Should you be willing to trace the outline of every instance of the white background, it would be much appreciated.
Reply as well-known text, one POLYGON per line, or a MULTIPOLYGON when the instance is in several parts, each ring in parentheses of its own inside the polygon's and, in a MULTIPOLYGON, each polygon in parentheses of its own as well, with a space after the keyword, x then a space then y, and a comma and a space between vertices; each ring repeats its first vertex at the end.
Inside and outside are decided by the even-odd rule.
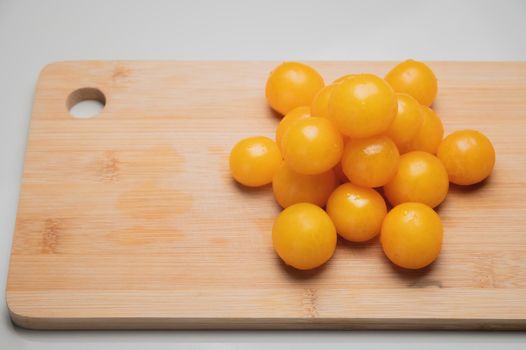
MULTIPOLYGON (((410 57, 423 60, 526 60, 526 1, 329 1, 180 1, 20 1, 0 0, 0 282, 0 297, 4 300, 6 277, 34 87, 39 70, 50 61, 76 59, 131 59, 262 60, 399 60, 410 57)), ((176 348, 178 344, 187 349, 294 348, 310 349, 319 348, 349 349, 351 342, 359 349, 420 348, 526 349, 526 333, 442 332, 246 332, 242 331, 156 332, 42 332, 22 330, 11 324, 3 301, 0 305, 0 349, 139 349, 176 348)))

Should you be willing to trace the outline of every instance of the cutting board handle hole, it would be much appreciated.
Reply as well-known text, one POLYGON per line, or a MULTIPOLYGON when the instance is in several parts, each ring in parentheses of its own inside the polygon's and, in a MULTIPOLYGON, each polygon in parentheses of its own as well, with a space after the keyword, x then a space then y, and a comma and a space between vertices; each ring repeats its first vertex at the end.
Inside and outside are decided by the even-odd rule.
POLYGON ((101 113, 105 106, 106 102, 106 98, 102 91, 96 88, 90 87, 84 87, 86 88, 81 88, 74 91, 67 97, 66 105, 70 114, 74 117, 83 119, 96 117, 101 113))

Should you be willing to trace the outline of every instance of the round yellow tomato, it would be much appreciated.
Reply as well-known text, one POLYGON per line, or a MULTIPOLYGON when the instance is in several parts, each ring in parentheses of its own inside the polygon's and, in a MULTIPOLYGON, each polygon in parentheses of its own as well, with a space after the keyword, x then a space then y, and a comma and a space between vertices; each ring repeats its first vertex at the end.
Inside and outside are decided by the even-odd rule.
POLYGON ((285 161, 290 168, 298 173, 310 175, 323 173, 331 169, 340 161, 343 150, 343 140, 341 135, 331 121, 325 118, 315 117, 311 117, 295 122, 283 136, 282 142, 283 156, 285 161))
POLYGON ((443 227, 439 216, 432 208, 420 203, 405 203, 397 206, 390 211, 386 216, 382 226, 380 239, 383 250, 386 255, 395 265, 408 269, 420 269, 432 263, 438 256, 440 252, 443 238, 443 227))
POLYGON ((398 105, 397 114, 386 133, 398 147, 402 146, 410 141, 415 137, 421 126, 423 119, 423 115, 421 106, 412 96, 405 94, 397 93, 397 99, 398 105))
POLYGON ((336 85, 332 84, 326 86, 318 92, 318 93, 314 98, 312 102, 311 107, 312 115, 314 116, 327 118, 329 117, 328 112, 328 107, 329 99, 336 85))
POLYGON ((352 138, 365 138, 377 135, 386 132, 397 113, 397 101, 396 96, 392 88, 382 79, 374 75, 368 74, 361 74, 348 79, 344 79, 341 83, 337 84, 329 100, 329 118, 334 121, 341 133, 352 138))
POLYGON ((334 84, 340 83, 347 79, 352 78, 356 76, 356 74, 347 74, 345 75, 344 75, 340 77, 333 81, 333 85, 334 84))
POLYGON ((337 188, 331 195, 327 203, 327 211, 334 224, 339 235, 347 240, 357 242, 361 242, 369 240, 379 233, 382 225, 383 220, 387 212, 385 201, 380 194, 373 189, 360 187, 350 183, 345 183, 337 188))
POLYGON ((364 139, 350 140, 345 147, 342 159, 342 165, 343 171, 348 179, 354 184, 365 187, 379 187, 384 185, 390 181, 395 175, 398 167, 399 157, 399 153, 397 147, 388 137, 383 136, 371 137, 373 138, 364 139))
POLYGON ((397 173, 391 181, 384 186, 384 193, 391 204, 396 205, 406 202, 419 202, 427 205, 433 208, 439 205, 446 197, 449 186, 448 175, 444 166, 440 160, 435 156, 426 152, 420 151, 414 151, 401 155, 397 173))
POLYGON ((337 184, 335 175, 332 169, 324 173, 313 175, 306 175, 300 174, 290 169, 287 165, 283 163, 276 172, 273 178, 272 184, 274 196, 279 204, 284 208, 286 208, 294 204, 303 202, 310 203, 323 207, 337 184))
POLYGON ((275 221, 272 230, 272 236, 273 246, 278 255, 286 264, 298 269, 305 270, 312 269, 320 266, 329 260, 332 256, 335 250, 337 240, 337 236, 335 228, 330 218, 326 212, 318 206, 308 203, 299 203, 293 205, 282 211, 275 221))
POLYGON ((297 107, 310 105, 314 97, 324 86, 324 81, 320 74, 310 66, 296 62, 284 62, 275 68, 269 75, 266 85, 266 97, 269 104, 274 110, 283 115, 287 114, 288 112, 297 107))
POLYGON ((438 156, 445 166, 451 182, 460 185, 469 185, 477 183, 488 177, 492 172, 495 162, 495 151, 491 142, 485 135, 475 130, 461 130, 452 133, 443 140, 438 149, 438 156))
POLYGON ((291 125, 295 124, 298 121, 307 118, 311 116, 311 109, 306 106, 300 106, 302 107, 297 107, 292 110, 285 115, 281 120, 276 129, 276 142, 281 151, 282 150, 282 144, 281 146, 283 135, 287 132, 291 125))
POLYGON ((392 86, 395 91, 408 94, 415 98, 420 104, 427 106, 431 106, 437 94, 437 89, 438 89, 436 76, 430 68, 425 64, 421 62, 413 60, 407 60, 395 66, 385 77, 386 81, 392 86))
POLYGON ((434 111, 430 108, 425 106, 421 106, 423 119, 420 127, 413 139, 404 145, 400 145, 400 151, 403 153, 411 151, 424 151, 435 155, 442 140, 444 132, 442 121, 434 111))
POLYGON ((242 140, 235 145, 231 151, 229 159, 230 170, 234 179, 245 186, 255 187, 265 185, 271 182, 275 172, 282 162, 281 154, 275 142, 269 138, 260 136, 246 138, 242 140))

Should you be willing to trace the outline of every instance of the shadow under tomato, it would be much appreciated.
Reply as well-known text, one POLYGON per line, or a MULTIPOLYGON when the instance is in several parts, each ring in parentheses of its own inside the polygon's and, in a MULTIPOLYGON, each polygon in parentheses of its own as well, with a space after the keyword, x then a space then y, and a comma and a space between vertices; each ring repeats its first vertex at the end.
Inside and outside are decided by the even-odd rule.
POLYGON ((243 185, 238 182, 232 178, 231 177, 231 181, 236 188, 240 191, 245 193, 249 193, 255 194, 270 191, 268 190, 272 191, 272 186, 270 183, 262 186, 255 187, 251 187, 243 185))
POLYGON ((373 189, 378 192, 382 197, 383 198, 386 205, 387 211, 388 213, 393 207, 393 206, 388 199, 385 193, 384 188, 385 187, 378 187, 373 189))
POLYGON ((269 106, 267 106, 269 111, 269 115, 271 115, 274 119, 281 120, 284 116, 273 109, 269 106))
POLYGON ((355 242, 349 241, 345 239, 340 236, 338 236, 338 241, 337 245, 354 250, 361 250, 370 249, 376 245, 380 244, 379 241, 379 234, 367 241, 361 242, 355 242))
POLYGON ((323 272, 331 263, 332 259, 320 266, 314 269, 308 270, 300 270, 286 264, 282 259, 278 257, 276 261, 279 266, 285 273, 290 279, 298 281, 306 280, 311 279, 323 272))
POLYGON ((491 176, 478 183, 470 185, 459 185, 451 183, 450 182, 449 191, 455 193, 463 193, 461 194, 471 193, 489 185, 492 181, 491 178, 493 177, 491 176))
POLYGON ((440 214, 440 211, 448 205, 448 198, 450 197, 446 195, 446 198, 437 206, 433 208, 432 209, 439 214, 440 214))
POLYGON ((429 276, 437 265, 439 258, 429 265, 423 268, 415 270, 403 268, 398 266, 394 264, 389 260, 385 254, 382 254, 384 263, 388 265, 393 272, 402 280, 406 283, 407 287, 412 288, 421 288, 432 287, 443 288, 442 282, 429 276))

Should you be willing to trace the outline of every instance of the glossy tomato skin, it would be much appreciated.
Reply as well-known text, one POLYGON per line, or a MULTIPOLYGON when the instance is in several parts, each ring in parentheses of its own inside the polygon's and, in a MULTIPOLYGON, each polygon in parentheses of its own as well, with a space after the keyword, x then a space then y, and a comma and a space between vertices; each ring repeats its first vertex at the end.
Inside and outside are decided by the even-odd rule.
POLYGON ((435 156, 426 152, 420 151, 414 151, 402 155, 399 162, 398 171, 391 181, 384 186, 384 193, 391 204, 396 205, 406 202, 419 202, 434 208, 444 201, 448 192, 449 186, 448 176, 445 168, 441 161, 435 156))
POLYGON ((301 174, 312 175, 326 172, 333 168, 340 160, 343 150, 343 138, 331 121, 325 118, 315 117, 311 117, 299 121, 290 127, 282 139, 283 156, 286 164, 293 170, 301 174))
POLYGON ((318 117, 329 118, 328 105, 330 97, 336 86, 336 84, 332 84, 326 86, 318 92, 318 93, 314 98, 312 102, 311 107, 312 115, 318 117))
POLYGON ((335 80, 334 79, 333 84, 337 84, 342 82, 347 79, 352 78, 356 76, 356 74, 347 74, 342 76, 341 76, 335 80))
POLYGON ((325 206, 327 201, 337 184, 337 179, 332 169, 324 173, 313 175, 306 175, 300 174, 292 170, 284 162, 278 169, 274 175, 272 183, 274 196, 277 201, 284 209, 296 203, 310 203, 321 207, 325 206))
POLYGON ((382 225, 380 240, 384 252, 391 262, 400 267, 408 269, 419 269, 427 266, 436 260, 440 252, 443 238, 443 226, 437 213, 429 207, 421 203, 412 203, 410 202, 401 204, 393 208, 386 216, 382 225))
POLYGON ((438 87, 437 78, 431 69, 425 64, 421 62, 413 60, 407 60, 397 65, 386 75, 385 79, 393 88, 397 92, 409 94, 417 100, 421 104, 427 106, 431 106, 437 95, 438 87))
POLYGON ((351 140, 346 144, 342 159, 342 169, 347 178, 354 184, 365 187, 381 187, 390 181, 395 175, 397 171, 399 159, 399 153, 395 144, 387 136, 377 136, 372 138, 351 140))
POLYGON ((365 138, 375 136, 386 132, 397 113, 397 101, 396 96, 392 88, 382 79, 374 75, 368 74, 360 74, 348 79, 344 79, 341 83, 337 84, 333 91, 329 100, 329 117, 335 124, 343 135, 353 138, 365 138))
POLYGON ((432 154, 436 154, 439 146, 443 138, 444 132, 444 128, 441 120, 437 114, 430 108, 422 105, 422 122, 420 127, 415 136, 407 143, 399 146, 401 153, 405 153, 411 151, 424 151, 432 154))
POLYGON ((314 204, 306 203, 299 203, 293 205, 282 211, 275 221, 272 230, 272 239, 274 249, 280 258, 287 264, 297 269, 304 270, 313 269, 322 265, 328 261, 332 256, 336 247, 337 236, 335 228, 328 214, 322 209, 314 204))
POLYGON ((397 93, 397 99, 398 107, 396 116, 387 130, 386 134, 398 147, 402 147, 413 139, 419 131, 423 121, 423 114, 421 106, 414 98, 407 94, 397 93))
POLYGON ((229 159, 229 163, 231 174, 236 181, 246 186, 253 187, 262 186, 270 183, 275 173, 282 161, 280 152, 275 142, 269 138, 261 136, 247 138, 242 140, 235 145, 231 151, 229 159))
POLYGON ((490 140, 483 134, 475 130, 459 130, 449 135, 443 140, 438 149, 438 157, 445 166, 451 182, 460 185, 471 185, 482 181, 490 175, 494 167, 496 157, 494 148, 490 140))
POLYGON ((380 231, 382 223, 387 211, 385 202, 381 195, 373 189, 362 187, 349 183, 345 183, 337 188, 330 197, 327 204, 327 211, 333 222, 339 235, 347 240, 355 242, 362 242, 370 240, 377 235, 380 231))
POLYGON ((285 115, 294 108, 302 106, 310 106, 314 97, 324 86, 324 81, 320 74, 313 68, 305 64, 297 62, 284 62, 276 67, 270 74, 267 80, 266 87, 266 95, 267 101, 272 108, 281 115, 285 115))
POLYGON ((282 145, 281 145, 284 134, 290 129, 290 127, 298 121, 307 118, 311 116, 311 111, 310 107, 306 106, 301 106, 293 109, 284 116, 279 123, 276 129, 275 138, 278 146, 282 151, 282 145))

